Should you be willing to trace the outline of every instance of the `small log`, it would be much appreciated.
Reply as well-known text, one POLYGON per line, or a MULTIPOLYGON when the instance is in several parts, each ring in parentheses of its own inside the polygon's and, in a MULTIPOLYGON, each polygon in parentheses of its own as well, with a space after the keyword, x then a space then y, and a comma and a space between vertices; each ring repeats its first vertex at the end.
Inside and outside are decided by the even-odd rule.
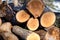
POLYGON ((38 19, 30 18, 28 22, 27 21, 27 26, 29 30, 33 31, 37 30, 39 26, 39 22, 38 19))
POLYGON ((18 37, 13 34, 8 32, 4 32, 0 33, 0 34, 3 38, 5 40, 20 40, 17 38, 18 37))
POLYGON ((45 7, 42 1, 43 0, 30 0, 28 3, 26 8, 28 9, 35 18, 40 17, 40 16, 42 13, 45 7))
POLYGON ((27 21, 30 17, 29 13, 28 15, 24 10, 22 10, 18 12, 17 11, 16 18, 17 21, 22 23, 27 21))
POLYGON ((0 17, 0 27, 2 24, 2 19, 0 17))
POLYGON ((56 17, 54 13, 52 12, 47 12, 43 14, 40 20, 40 22, 42 26, 48 28, 46 27, 51 27, 55 22, 56 21, 56 17))
POLYGON ((26 40, 40 40, 40 36, 37 34, 33 32, 22 28, 18 26, 13 26, 12 30, 13 32, 21 37, 26 40))
POLYGON ((7 23, 3 23, 0 27, 0 32, 2 32, 6 31, 11 33, 12 24, 9 22, 5 22, 7 23))
POLYGON ((47 30, 47 32, 45 36, 45 39, 48 40, 60 40, 60 32, 59 28, 58 28, 54 26, 54 27, 51 28, 47 30))
POLYGON ((45 40, 44 37, 45 39, 46 31, 42 30, 37 30, 39 31, 35 31, 36 33, 40 35, 41 39, 39 40, 45 40))

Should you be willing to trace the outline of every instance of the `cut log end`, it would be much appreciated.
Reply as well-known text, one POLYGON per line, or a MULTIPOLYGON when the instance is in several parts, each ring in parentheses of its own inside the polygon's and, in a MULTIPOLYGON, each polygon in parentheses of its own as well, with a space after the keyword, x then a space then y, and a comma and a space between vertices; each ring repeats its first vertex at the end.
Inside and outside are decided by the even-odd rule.
POLYGON ((12 24, 9 22, 5 22, 7 23, 3 23, 0 28, 0 30, 1 32, 6 31, 11 32, 12 24))
POLYGON ((43 14, 41 18, 40 22, 43 27, 48 27, 52 26, 55 22, 56 18, 55 14, 52 12, 47 12, 43 14))
POLYGON ((40 17, 40 16, 42 13, 45 7, 44 6, 43 2, 40 0, 31 0, 29 3, 28 1, 27 8, 35 18, 40 17))
POLYGON ((33 31, 38 29, 39 25, 39 23, 38 19, 30 18, 28 22, 27 21, 27 26, 29 30, 33 31))
POLYGON ((16 15, 16 17, 17 21, 22 23, 27 21, 30 17, 29 13, 28 15, 24 10, 19 11, 16 15))
POLYGON ((0 27, 2 25, 2 21, 0 17, 0 27))
POLYGON ((60 28, 54 27, 52 28, 50 28, 46 34, 45 39, 48 40, 59 40, 60 39, 59 32, 60 34, 59 29, 60 28))
POLYGON ((35 33, 31 33, 30 35, 29 33, 29 37, 28 35, 26 40, 40 40, 40 36, 39 35, 35 33))

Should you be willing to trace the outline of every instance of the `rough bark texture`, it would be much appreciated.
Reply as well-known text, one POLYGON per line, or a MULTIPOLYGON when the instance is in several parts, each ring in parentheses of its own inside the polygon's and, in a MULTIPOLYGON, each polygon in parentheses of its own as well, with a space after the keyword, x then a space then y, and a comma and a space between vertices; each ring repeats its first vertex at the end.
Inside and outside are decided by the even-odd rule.
POLYGON ((14 26, 12 30, 13 30, 14 33, 20 36, 25 39, 26 37, 27 39, 27 36, 32 32, 30 31, 29 31, 18 26, 14 26))

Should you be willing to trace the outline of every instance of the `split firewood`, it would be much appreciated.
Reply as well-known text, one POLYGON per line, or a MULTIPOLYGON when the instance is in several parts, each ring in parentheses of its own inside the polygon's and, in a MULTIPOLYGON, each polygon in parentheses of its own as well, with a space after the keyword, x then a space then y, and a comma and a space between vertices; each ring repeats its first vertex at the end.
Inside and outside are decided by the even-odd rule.
POLYGON ((27 8, 35 18, 40 17, 40 16, 42 13, 44 9, 45 8, 43 3, 42 0, 30 0, 27 5, 27 8))
POLYGON ((42 26, 48 28, 46 27, 51 27, 55 22, 56 21, 56 17, 54 13, 52 12, 47 12, 43 14, 41 18, 40 22, 42 26))
POLYGON ((51 28, 47 30, 47 32, 45 36, 45 39, 48 40, 60 40, 60 29, 54 26, 54 27, 51 28))
POLYGON ((46 40, 44 38, 46 34, 46 31, 42 30, 37 30, 39 31, 35 31, 36 33, 40 35, 41 39, 39 40, 46 40))
POLYGON ((32 31, 37 30, 39 26, 39 22, 38 19, 30 18, 27 23, 28 30, 29 29, 32 31))
POLYGON ((22 23, 27 21, 30 17, 29 13, 28 15, 24 10, 22 10, 18 12, 17 11, 16 18, 17 21, 22 23))
POLYGON ((0 27, 2 24, 2 19, 0 17, 0 27))
POLYGON ((14 26, 12 29, 13 32, 21 37, 26 40, 40 40, 40 37, 37 33, 24 29, 18 26, 14 26))
POLYGON ((7 23, 3 23, 0 27, 0 32, 2 32, 6 31, 11 33, 12 24, 9 22, 5 22, 7 23))
POLYGON ((7 32, 4 32, 0 33, 0 34, 3 38, 5 40, 19 40, 14 34, 7 32))

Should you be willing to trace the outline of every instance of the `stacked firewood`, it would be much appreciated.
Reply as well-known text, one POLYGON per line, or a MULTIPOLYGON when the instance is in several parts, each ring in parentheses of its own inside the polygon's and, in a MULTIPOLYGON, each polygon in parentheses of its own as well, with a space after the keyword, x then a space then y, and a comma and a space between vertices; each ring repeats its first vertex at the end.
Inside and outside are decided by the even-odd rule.
MULTIPOLYGON (((27 0, 26 1, 27 3, 26 3, 26 5, 24 6, 26 8, 24 9, 21 7, 23 9, 18 11, 17 12, 13 10, 13 8, 9 4, 7 4, 7 2, 2 2, 0 3, 0 35, 2 38, 0 38, 0 40, 3 40, 4 39, 4 40, 21 40, 20 38, 24 39, 24 40, 59 40, 60 38, 59 38, 60 36, 59 35, 60 35, 59 28, 55 26, 55 22, 56 22, 56 16, 55 13, 51 11, 48 11, 46 12, 44 10, 45 9, 45 6, 42 0, 30 0, 27 2, 27 0), (4 22, 3 20, 5 20, 4 22), (2 38, 4 38, 2 39, 2 38)), ((15 1, 15 0, 13 0, 13 3, 16 8, 17 6, 22 6, 20 5, 19 1, 17 1, 17 0, 15 1)))

